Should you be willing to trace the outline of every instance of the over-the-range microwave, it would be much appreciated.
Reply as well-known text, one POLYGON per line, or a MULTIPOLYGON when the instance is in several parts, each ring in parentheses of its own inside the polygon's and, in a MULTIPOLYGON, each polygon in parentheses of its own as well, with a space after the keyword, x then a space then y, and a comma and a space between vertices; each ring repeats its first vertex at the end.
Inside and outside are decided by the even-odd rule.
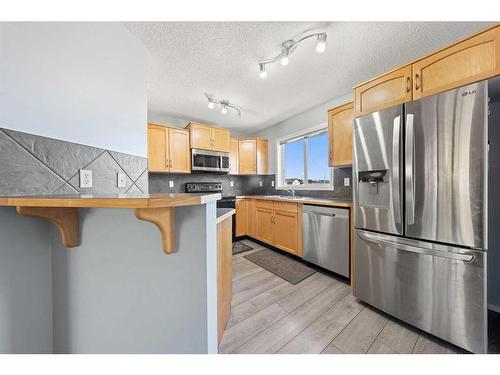
POLYGON ((192 172, 204 172, 225 173, 229 173, 229 153, 212 151, 197 149, 192 149, 192 164, 191 166, 192 172))

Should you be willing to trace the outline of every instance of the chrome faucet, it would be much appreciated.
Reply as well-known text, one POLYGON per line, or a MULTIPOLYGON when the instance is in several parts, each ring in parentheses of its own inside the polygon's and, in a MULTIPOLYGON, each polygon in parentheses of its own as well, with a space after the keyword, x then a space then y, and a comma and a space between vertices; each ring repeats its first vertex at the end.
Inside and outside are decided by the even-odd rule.
POLYGON ((295 197, 295 191, 292 189, 286 189, 284 190, 291 194, 292 197, 295 197))

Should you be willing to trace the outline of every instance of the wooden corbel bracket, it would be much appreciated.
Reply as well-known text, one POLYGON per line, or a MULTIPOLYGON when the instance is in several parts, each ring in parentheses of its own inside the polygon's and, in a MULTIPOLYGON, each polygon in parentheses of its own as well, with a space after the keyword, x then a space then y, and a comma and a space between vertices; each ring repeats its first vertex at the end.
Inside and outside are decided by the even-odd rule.
POLYGON ((163 252, 169 254, 174 252, 175 240, 174 235, 175 231, 174 224, 174 208, 170 207, 160 207, 156 208, 135 208, 134 211, 136 218, 142 220, 150 222, 156 225, 160 231, 161 235, 163 252))
POLYGON ((63 245, 69 248, 79 246, 79 214, 77 208, 65 207, 40 207, 18 206, 16 208, 16 213, 22 216, 41 218, 51 222, 58 226, 61 236, 63 245))

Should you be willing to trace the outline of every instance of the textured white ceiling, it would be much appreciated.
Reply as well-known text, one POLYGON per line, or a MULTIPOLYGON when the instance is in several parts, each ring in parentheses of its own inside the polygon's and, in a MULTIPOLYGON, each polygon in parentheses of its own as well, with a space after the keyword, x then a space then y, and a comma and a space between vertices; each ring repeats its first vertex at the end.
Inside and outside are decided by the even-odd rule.
POLYGON ((124 25, 143 42, 152 55, 149 70, 149 112, 217 124, 245 133, 252 133, 281 121, 313 107, 351 92, 351 88, 355 85, 488 26, 490 23, 452 22, 285 22, 131 22, 124 25), (290 64, 284 68, 278 63, 268 66, 268 76, 265 80, 258 76, 257 60, 275 56, 284 40, 297 36, 307 30, 328 32, 327 51, 322 54, 315 53, 315 41, 311 39, 301 44, 290 58, 290 64), (225 115, 216 110, 208 110, 205 92, 219 99, 226 99, 243 108, 241 119, 232 111, 225 115))

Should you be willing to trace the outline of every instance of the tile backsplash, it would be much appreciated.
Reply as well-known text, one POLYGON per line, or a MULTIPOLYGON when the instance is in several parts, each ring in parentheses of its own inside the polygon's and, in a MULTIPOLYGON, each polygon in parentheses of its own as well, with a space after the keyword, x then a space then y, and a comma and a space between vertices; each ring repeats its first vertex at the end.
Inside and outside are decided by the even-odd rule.
POLYGON ((0 195, 39 194, 69 194, 84 193, 95 194, 138 193, 148 193, 147 159, 145 158, 84 145, 39 136, 7 129, 0 128, 0 195), (91 169, 93 176, 93 188, 79 188, 79 169, 91 169), (126 174, 126 188, 117 187, 117 172, 126 174))
MULTIPOLYGON (((184 192, 186 182, 201 182, 218 181, 222 182, 224 195, 273 195, 278 194, 285 195, 290 194, 283 190, 278 190, 273 187, 271 182, 275 180, 275 175, 255 175, 249 176, 210 174, 212 173, 194 173, 190 174, 149 174, 149 193, 161 193, 184 192), (174 187, 170 188, 168 182, 173 181, 174 187), (262 186, 258 185, 261 181, 262 186), (233 186, 230 185, 233 181, 233 186)), ((344 178, 348 177, 352 179, 352 168, 335 168, 334 173, 334 190, 326 191, 310 190, 296 190, 296 195, 352 200, 352 187, 344 187, 344 178)))

